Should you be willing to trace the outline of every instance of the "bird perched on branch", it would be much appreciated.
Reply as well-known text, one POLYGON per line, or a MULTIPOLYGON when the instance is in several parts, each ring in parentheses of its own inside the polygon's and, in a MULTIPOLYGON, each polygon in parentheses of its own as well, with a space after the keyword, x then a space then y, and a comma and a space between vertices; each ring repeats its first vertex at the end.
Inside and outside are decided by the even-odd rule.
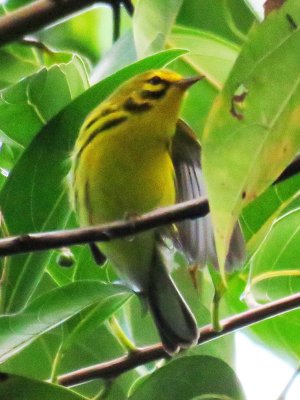
MULTIPOLYGON (((182 101, 185 93, 189 87, 199 81, 202 77, 185 78, 174 72, 166 70, 152 70, 136 76, 123 84, 95 109, 87 117, 82 126, 73 152, 72 179, 72 192, 74 205, 82 226, 100 224, 140 215, 154 209, 197 197, 204 194, 203 180, 200 167, 200 145, 190 128, 183 122, 178 120, 182 101)), ((172 353, 183 347, 187 347, 197 342, 198 332, 196 321, 189 307, 177 289, 165 266, 162 236, 166 234, 166 228, 155 228, 128 238, 117 239, 106 243, 93 244, 92 249, 96 259, 102 263, 107 257, 116 269, 121 279, 133 290, 146 300, 166 351, 172 353)), ((208 261, 217 264, 211 225, 209 217, 192 221, 185 221, 177 225, 176 235, 169 227, 169 235, 173 237, 176 244, 184 250, 190 261, 204 264, 208 261)), ((239 258, 241 249, 237 246, 233 253, 239 258)))

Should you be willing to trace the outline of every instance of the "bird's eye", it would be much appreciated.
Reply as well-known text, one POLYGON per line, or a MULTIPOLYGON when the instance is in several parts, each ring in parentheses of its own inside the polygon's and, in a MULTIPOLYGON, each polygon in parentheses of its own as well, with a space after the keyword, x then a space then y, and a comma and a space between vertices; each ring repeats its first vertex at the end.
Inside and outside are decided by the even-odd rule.
POLYGON ((162 79, 160 77, 156 76, 153 77, 147 81, 151 84, 156 85, 157 85, 161 83, 162 81, 162 79))

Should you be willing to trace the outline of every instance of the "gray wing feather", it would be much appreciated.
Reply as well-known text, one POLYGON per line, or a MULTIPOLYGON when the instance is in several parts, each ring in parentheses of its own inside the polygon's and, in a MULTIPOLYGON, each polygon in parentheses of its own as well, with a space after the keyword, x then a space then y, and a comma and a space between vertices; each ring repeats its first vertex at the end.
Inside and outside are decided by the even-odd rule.
MULTIPOLYGON (((197 140, 195 135, 189 126, 181 120, 179 120, 172 148, 172 158, 174 165, 176 178, 177 200, 179 202, 190 200, 206 195, 206 192, 201 164, 201 147, 197 140)), ((218 265, 212 225, 209 213, 207 216, 192 220, 186 220, 177 224, 178 233, 173 239, 175 245, 185 253, 190 263, 196 263, 204 266, 207 262, 212 263, 217 269, 218 265)), ((244 259, 244 240, 239 225, 237 223, 232 238, 226 264, 226 269, 229 270, 244 259)))

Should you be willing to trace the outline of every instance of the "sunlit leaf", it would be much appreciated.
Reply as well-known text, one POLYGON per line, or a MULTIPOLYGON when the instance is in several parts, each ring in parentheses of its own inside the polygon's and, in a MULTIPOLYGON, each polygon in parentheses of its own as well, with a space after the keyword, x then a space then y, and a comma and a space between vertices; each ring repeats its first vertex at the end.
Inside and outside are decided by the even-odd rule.
POLYGON ((163 49, 167 35, 170 31, 173 24, 175 22, 176 16, 182 4, 182 0, 166 0, 162 1, 158 0, 153 0, 150 2, 147 0, 138 0, 135 9, 133 24, 134 39, 136 47, 137 53, 140 58, 150 54, 155 53, 163 49))
POLYGON ((79 57, 75 56, 66 64, 61 64, 53 66, 47 70, 44 68, 39 72, 6 89, 1 92, 0 107, 0 140, 21 148, 26 147, 30 142, 34 136, 52 117, 72 100, 84 91, 88 86, 87 78, 83 63, 79 57))
POLYGON ((287 12, 296 19, 300 19, 300 6, 298 1, 290 0, 279 12, 272 15, 253 31, 243 49, 222 92, 215 102, 207 122, 203 145, 203 163, 208 189, 212 217, 215 229, 216 242, 220 265, 223 266, 233 228, 242 208, 261 193, 275 180, 296 154, 300 145, 299 109, 300 97, 300 87, 298 46, 300 34, 298 29, 294 29, 286 17, 287 12))
POLYGON ((169 43, 173 46, 179 48, 185 48, 189 50, 188 54, 184 56, 184 60, 196 71, 205 76, 205 79, 209 81, 215 87, 220 90, 223 86, 227 78, 238 55, 239 49, 236 45, 217 36, 207 33, 207 32, 180 27, 175 27, 169 37, 169 43))

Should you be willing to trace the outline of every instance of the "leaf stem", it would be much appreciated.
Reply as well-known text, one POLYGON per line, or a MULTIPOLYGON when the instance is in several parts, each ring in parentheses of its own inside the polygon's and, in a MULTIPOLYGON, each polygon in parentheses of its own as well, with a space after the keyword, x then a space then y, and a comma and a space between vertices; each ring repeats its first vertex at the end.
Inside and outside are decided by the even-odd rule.
POLYGON ((62 342, 59 346, 54 358, 52 366, 51 374, 50 378, 50 382, 56 384, 58 380, 57 377, 57 372, 59 364, 62 358, 63 353, 61 352, 62 346, 62 342))
POLYGON ((120 325, 116 317, 114 316, 113 315, 111 319, 110 317, 109 323, 111 330, 119 342, 129 354, 137 352, 138 350, 134 343, 130 340, 120 325))
POLYGON ((220 323, 220 312, 219 314, 221 296, 219 294, 217 290, 215 290, 215 294, 213 298, 212 305, 212 309, 211 313, 212 323, 213 328, 216 332, 220 332, 222 331, 222 327, 220 323))

